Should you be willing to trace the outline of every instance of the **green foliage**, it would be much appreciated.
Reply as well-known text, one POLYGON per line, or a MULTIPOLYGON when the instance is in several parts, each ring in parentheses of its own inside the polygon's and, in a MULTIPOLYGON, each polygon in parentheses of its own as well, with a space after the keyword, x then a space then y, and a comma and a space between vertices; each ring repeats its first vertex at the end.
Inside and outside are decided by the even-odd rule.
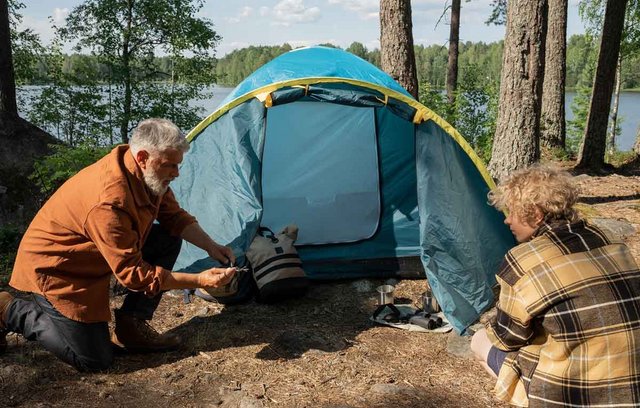
POLYGON ((98 146, 111 142, 111 127, 105 120, 109 113, 110 106, 103 101, 102 92, 96 81, 97 66, 94 59, 84 57, 74 59, 74 75, 66 73, 64 67, 69 64, 70 60, 65 58, 61 52, 61 44, 60 40, 55 40, 50 47, 49 52, 45 59, 53 83, 45 87, 41 94, 33 96, 30 104, 31 108, 27 115, 29 120, 48 130, 59 139, 66 142, 70 146, 88 143, 98 146))
POLYGON ((606 162, 618 167, 622 166, 636 159, 637 157, 636 153, 632 150, 628 151, 621 151, 615 150, 613 151, 609 151, 606 153, 605 160, 606 162))
POLYGON ((82 169, 95 162, 107 154, 111 149, 104 147, 100 148, 87 144, 84 144, 74 147, 62 145, 51 145, 53 153, 37 160, 34 164, 34 171, 30 177, 30 179, 40 186, 40 189, 45 198, 49 196, 68 179, 82 169))
POLYGON ((38 77, 38 70, 37 68, 40 57, 44 53, 44 49, 40 42, 39 36, 31 29, 20 30, 18 27, 23 18, 19 11, 26 6, 22 2, 15 0, 9 0, 8 4, 9 8, 9 21, 13 62, 15 81, 17 85, 36 82, 38 77))
POLYGON ((498 90, 497 83, 490 78, 486 77, 478 66, 472 64, 461 67, 458 89, 454 106, 450 105, 444 92, 435 88, 428 82, 421 83, 419 98, 420 102, 441 116, 451 124, 455 124, 456 128, 486 164, 490 160, 493 137, 495 130, 498 100, 498 90))
POLYGON ((110 103, 113 110, 109 115, 117 125, 122 142, 126 143, 134 124, 153 114, 161 114, 176 120, 178 126, 185 128, 193 126, 197 123, 194 118, 200 117, 200 108, 189 106, 188 101, 200 95, 200 91, 215 80, 213 52, 221 37, 213 30, 211 21, 196 16, 203 6, 203 0, 140 0, 133 2, 126 0, 86 0, 71 11, 64 26, 59 31, 61 40, 74 42, 76 50, 89 49, 107 69, 110 103), (171 86, 159 86, 153 82, 162 71, 155 54, 159 49, 171 57, 171 65, 163 64, 172 71, 161 73, 170 80, 171 86), (186 58, 187 53, 194 57, 186 58), (182 86, 175 86, 179 81, 182 86))
POLYGON ((224 86, 235 86, 245 78, 261 66, 280 55, 289 51, 293 48, 287 43, 281 46, 253 46, 233 51, 217 62, 215 70, 218 84, 224 86))
POLYGON ((451 118, 448 116, 449 106, 446 95, 440 90, 435 88, 428 82, 422 82, 419 87, 419 101, 424 105, 441 116, 446 120, 450 121, 451 118))
POLYGON ((488 25, 492 24, 497 25, 505 25, 507 16, 507 0, 492 0, 491 4, 493 8, 490 16, 485 23, 488 25))
POLYGON ((358 42, 354 42, 345 50, 363 59, 367 60, 368 55, 368 51, 367 49, 362 43, 358 42))
POLYGON ((479 66, 473 64, 463 66, 456 96, 455 109, 455 124, 457 129, 474 149, 481 159, 488 163, 490 159, 498 109, 499 89, 498 82, 484 75, 479 66))
MULTIPOLYGON (((584 36, 584 41, 580 38, 575 38, 575 41, 580 43, 580 46, 573 49, 575 52, 574 57, 581 55, 584 59, 580 68, 580 77, 577 84, 576 95, 573 100, 570 107, 573 113, 573 119, 567 121, 566 144, 566 149, 570 155, 576 155, 578 152, 583 139, 588 115, 597 58, 597 46, 593 37, 588 36, 584 36)), ((566 68, 569 70, 569 61, 566 68)))

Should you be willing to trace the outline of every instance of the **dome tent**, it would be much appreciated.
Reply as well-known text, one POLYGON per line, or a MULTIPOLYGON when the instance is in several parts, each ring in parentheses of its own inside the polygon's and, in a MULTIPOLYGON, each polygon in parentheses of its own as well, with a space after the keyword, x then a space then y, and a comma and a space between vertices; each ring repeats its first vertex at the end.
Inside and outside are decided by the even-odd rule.
MULTIPOLYGON (((417 260, 445 314, 458 332, 463 332, 493 302, 494 275, 505 252, 514 244, 512 235, 503 223, 504 215, 487 204, 487 193, 494 184, 478 157, 455 129, 412 97, 386 73, 346 51, 325 47, 306 47, 283 54, 255 71, 234 89, 218 108, 187 135, 191 145, 172 188, 182 206, 198 218, 200 224, 217 242, 232 246, 236 254, 243 255, 260 225, 277 231, 294 222, 300 230, 297 246, 307 274, 311 279, 327 279, 395 276, 412 260, 417 260)), ((193 272, 215 265, 205 252, 185 242, 175 268, 193 272)))

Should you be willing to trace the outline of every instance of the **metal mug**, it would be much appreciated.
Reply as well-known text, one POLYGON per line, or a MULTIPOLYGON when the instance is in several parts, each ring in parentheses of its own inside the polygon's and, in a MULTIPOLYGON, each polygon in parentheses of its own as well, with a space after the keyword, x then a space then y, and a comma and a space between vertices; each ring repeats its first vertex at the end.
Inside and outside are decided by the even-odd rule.
POLYGON ((386 305, 394 303, 394 297, 393 293, 396 288, 392 285, 385 284, 387 285, 382 285, 377 287, 376 289, 378 293, 378 305, 386 305))
POLYGON ((431 290, 429 289, 422 294, 422 301, 423 311, 426 313, 436 313, 440 312, 440 307, 436 299, 433 295, 431 290))

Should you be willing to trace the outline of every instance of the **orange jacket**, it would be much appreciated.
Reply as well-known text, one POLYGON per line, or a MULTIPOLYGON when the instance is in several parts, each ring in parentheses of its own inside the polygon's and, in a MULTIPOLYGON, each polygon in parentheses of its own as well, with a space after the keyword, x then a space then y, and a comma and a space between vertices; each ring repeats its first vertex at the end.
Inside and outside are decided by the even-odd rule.
POLYGON ((10 283, 16 289, 43 295, 61 314, 73 320, 83 322, 110 321, 109 290, 111 272, 127 288, 152 296, 158 293, 169 270, 143 262, 141 250, 155 219, 173 235, 180 236, 185 227, 195 222, 195 218, 179 207, 171 190, 160 197, 154 197, 144 185, 143 174, 126 145, 122 145, 115 148, 105 157, 84 169, 64 183, 45 204, 33 220, 20 243, 10 283))

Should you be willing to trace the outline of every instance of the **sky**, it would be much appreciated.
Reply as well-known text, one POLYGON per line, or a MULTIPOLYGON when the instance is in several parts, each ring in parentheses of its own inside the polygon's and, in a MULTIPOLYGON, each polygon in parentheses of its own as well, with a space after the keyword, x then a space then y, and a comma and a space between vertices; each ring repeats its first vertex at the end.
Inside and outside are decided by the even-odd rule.
MULTIPOLYGON (((198 15, 213 22, 215 31, 223 37, 216 50, 216 57, 222 57, 233 50, 253 45, 280 45, 287 43, 294 47, 329 43, 345 48, 355 41, 362 43, 370 50, 379 48, 379 0, 204 0, 204 6, 198 15)), ((449 30, 446 16, 440 21, 444 8, 451 3, 445 0, 412 0, 413 37, 415 45, 447 45, 449 30)), ((51 20, 58 24, 62 24, 66 16, 82 0, 24 0, 26 7, 20 11, 23 16, 22 28, 32 28, 46 44, 52 37, 51 20)), ((491 0, 462 0, 460 35, 461 42, 472 41, 494 42, 503 39, 505 29, 501 26, 488 26, 484 23, 491 12, 491 0)), ((578 14, 578 0, 569 0, 568 36, 585 32, 578 14)))

